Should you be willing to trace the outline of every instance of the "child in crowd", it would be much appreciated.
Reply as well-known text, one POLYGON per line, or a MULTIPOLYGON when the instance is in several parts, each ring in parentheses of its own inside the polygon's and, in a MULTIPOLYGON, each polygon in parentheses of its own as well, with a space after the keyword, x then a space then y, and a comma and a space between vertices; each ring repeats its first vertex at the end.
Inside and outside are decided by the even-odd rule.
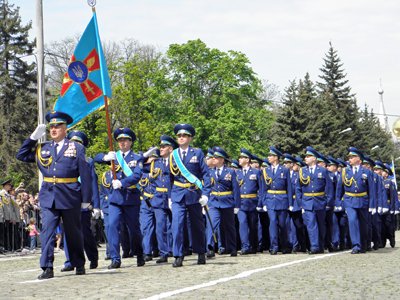
POLYGON ((30 218, 29 224, 26 228, 26 229, 29 233, 30 243, 30 250, 33 251, 36 249, 36 237, 40 234, 36 228, 35 222, 36 224, 36 219, 32 217, 33 218, 30 218))

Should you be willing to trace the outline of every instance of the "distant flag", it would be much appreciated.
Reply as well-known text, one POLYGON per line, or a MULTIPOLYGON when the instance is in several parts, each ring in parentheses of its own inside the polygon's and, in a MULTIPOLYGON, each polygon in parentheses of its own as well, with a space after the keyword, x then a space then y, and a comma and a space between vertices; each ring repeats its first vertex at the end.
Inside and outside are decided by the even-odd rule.
POLYGON ((105 96, 111 98, 112 94, 108 71, 102 48, 98 31, 98 25, 95 11, 93 11, 93 16, 80 39, 72 56, 67 71, 64 75, 60 95, 54 106, 54 110, 64 112, 70 115, 74 121, 67 127, 72 127, 90 114, 103 107, 105 103, 105 96))

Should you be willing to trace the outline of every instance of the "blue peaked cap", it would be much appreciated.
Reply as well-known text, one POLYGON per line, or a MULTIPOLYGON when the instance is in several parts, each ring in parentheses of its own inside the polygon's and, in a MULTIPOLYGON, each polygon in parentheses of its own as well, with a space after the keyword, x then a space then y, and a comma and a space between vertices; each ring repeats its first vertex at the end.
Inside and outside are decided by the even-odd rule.
POLYGON ((81 131, 75 130, 68 132, 67 138, 72 141, 76 141, 80 143, 85 147, 89 146, 88 145, 88 138, 86 134, 81 131))

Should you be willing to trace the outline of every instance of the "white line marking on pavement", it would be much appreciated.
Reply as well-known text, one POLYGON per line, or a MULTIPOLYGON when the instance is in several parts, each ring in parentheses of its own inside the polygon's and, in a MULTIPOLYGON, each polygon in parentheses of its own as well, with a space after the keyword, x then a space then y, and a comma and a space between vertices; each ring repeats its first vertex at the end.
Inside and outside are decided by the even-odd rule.
POLYGON ((173 296, 179 294, 188 292, 212 286, 233 280, 240 279, 251 276, 251 275, 268 270, 277 269, 289 266, 298 264, 309 261, 328 258, 332 256, 344 254, 350 251, 343 252, 333 253, 322 255, 318 255, 305 259, 297 260, 267 267, 261 268, 245 271, 236 275, 230 277, 226 277, 196 285, 184 288, 166 292, 161 293, 147 298, 143 298, 142 300, 152 300, 161 299, 173 296))
MULTIPOLYGON (((37 269, 32 269, 17 271, 21 273, 32 272, 36 271, 38 272, 43 270, 40 268, 35 268, 37 269)), ((63 267, 65 265, 59 265, 61 266, 56 266, 52 268, 57 269, 58 269, 63 267)))

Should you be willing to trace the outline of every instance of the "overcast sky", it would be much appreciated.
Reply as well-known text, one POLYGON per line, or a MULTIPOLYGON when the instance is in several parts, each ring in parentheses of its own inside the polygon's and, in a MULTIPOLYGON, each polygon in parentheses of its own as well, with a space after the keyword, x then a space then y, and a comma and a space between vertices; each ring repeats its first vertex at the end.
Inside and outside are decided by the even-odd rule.
MULTIPOLYGON (((245 53, 249 58, 253 68, 261 78, 278 85, 282 92, 290 80, 303 78, 306 72, 310 73, 312 80, 317 80, 324 57, 331 41, 343 63, 353 93, 357 95, 358 103, 362 108, 365 102, 378 113, 379 109, 379 80, 382 79, 384 101, 387 114, 400 115, 400 21, 400 4, 398 0, 377 1, 373 0, 338 0, 334 1, 316 0, 286 0, 282 1, 260 0, 197 0, 98 0, 96 7, 100 34, 103 41, 119 41, 130 37, 144 44, 154 45, 164 52, 171 43, 184 43, 190 40, 199 38, 212 48, 217 48, 223 51, 234 50, 245 53)), ((91 10, 85 0, 43 0, 44 14, 44 32, 46 44, 82 33, 91 17, 91 10)), ((33 19, 33 29, 30 36, 35 37, 35 0, 8 0, 19 7, 23 23, 33 19)), ((392 116, 389 120, 390 127, 397 118, 392 116)))

